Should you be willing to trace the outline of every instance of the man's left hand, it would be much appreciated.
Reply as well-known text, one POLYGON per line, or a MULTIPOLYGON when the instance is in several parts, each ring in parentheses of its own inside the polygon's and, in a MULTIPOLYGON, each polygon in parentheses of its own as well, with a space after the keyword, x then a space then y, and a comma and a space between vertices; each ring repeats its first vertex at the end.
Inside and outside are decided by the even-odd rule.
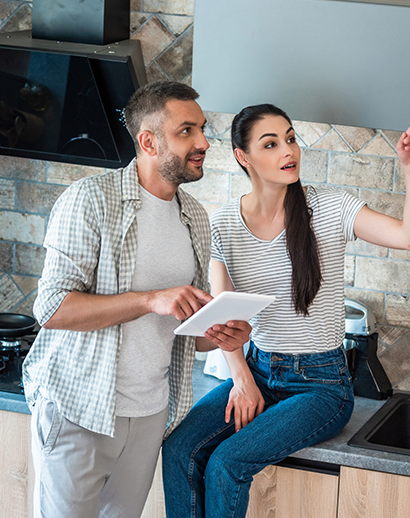
POLYGON ((217 324, 210 328, 205 333, 205 338, 206 338, 218 347, 224 351, 232 352, 243 347, 243 345, 249 341, 250 334, 252 329, 248 322, 244 321, 230 321, 225 325, 217 324))

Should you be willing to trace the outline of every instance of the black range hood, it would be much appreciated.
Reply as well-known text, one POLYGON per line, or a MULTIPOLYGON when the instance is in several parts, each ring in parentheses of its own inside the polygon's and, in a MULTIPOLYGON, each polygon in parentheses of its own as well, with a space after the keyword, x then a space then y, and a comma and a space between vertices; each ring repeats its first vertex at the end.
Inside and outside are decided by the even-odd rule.
MULTIPOLYGON (((107 44, 115 35, 124 34, 124 22, 122 32, 113 30, 108 35, 104 29, 105 19, 101 20, 99 29, 93 28, 90 33, 74 31, 65 33, 65 38, 73 41, 55 40, 55 26, 49 23, 50 33, 45 25, 41 26, 35 25, 36 3, 34 3, 33 33, 41 33, 44 39, 33 37, 31 30, 0 34, 0 154, 29 158, 112 168, 126 165, 135 155, 133 143, 123 123, 122 111, 133 92, 147 82, 139 40, 126 39, 107 44), (93 44, 97 39, 105 44, 93 44)), ((77 21, 73 18, 73 27, 77 26, 77 21)))

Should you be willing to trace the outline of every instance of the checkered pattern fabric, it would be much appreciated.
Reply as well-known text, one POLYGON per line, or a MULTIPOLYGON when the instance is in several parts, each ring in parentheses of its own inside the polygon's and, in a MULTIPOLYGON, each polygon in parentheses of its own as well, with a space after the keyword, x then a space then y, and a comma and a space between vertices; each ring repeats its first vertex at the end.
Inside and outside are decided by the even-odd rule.
MULTIPOLYGON (((135 158, 126 168, 79 180, 69 187, 57 201, 52 211, 44 245, 47 250, 45 264, 33 312, 41 326, 54 314, 68 292, 75 291, 99 294, 120 294, 130 290, 138 238, 136 215, 141 203, 135 158)), ((39 391, 56 402, 60 413, 70 421, 95 432, 114 436, 116 367, 121 341, 121 325, 90 332, 79 332, 41 329, 23 365, 23 379, 28 406, 34 404, 39 391)), ((167 433, 171 432, 186 415, 192 404, 192 387, 191 376, 195 353, 195 338, 178 336, 174 343, 170 368, 170 416, 167 433)), ((181 220, 189 229, 195 256, 195 275, 192 285, 209 292, 208 274, 210 250, 210 231, 207 213, 199 203, 183 190, 178 189, 177 196, 181 209, 181 220)))

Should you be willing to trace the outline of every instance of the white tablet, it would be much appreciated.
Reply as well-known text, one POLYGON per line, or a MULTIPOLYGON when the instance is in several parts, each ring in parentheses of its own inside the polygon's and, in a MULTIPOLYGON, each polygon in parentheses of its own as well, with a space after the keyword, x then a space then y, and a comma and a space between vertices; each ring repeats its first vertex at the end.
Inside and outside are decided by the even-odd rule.
POLYGON ((261 311, 275 300, 276 296, 271 296, 255 294, 225 291, 221 293, 175 329, 174 333, 178 335, 199 336, 204 336, 205 331, 216 324, 220 324, 224 325, 231 320, 240 320, 247 321, 261 311))

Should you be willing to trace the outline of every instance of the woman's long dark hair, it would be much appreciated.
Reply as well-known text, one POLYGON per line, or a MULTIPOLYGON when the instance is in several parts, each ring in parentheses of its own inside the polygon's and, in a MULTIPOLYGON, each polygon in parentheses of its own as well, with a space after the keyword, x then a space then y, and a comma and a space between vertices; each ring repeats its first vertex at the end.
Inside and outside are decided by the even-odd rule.
MULTIPOLYGON (((307 205, 303 189, 300 180, 295 183, 288 185, 284 201, 285 221, 287 248, 292 265, 292 299, 296 312, 308 316, 308 309, 319 289, 322 280, 317 240, 311 225, 312 211, 307 205)), ((290 118, 284 111, 271 104, 262 104, 244 108, 234 119, 232 125, 232 146, 234 150, 238 148, 247 153, 249 149, 249 144, 252 130, 255 123, 267 116, 282 116, 292 125, 290 118)), ((238 162, 244 171, 248 174, 247 169, 238 162)))

